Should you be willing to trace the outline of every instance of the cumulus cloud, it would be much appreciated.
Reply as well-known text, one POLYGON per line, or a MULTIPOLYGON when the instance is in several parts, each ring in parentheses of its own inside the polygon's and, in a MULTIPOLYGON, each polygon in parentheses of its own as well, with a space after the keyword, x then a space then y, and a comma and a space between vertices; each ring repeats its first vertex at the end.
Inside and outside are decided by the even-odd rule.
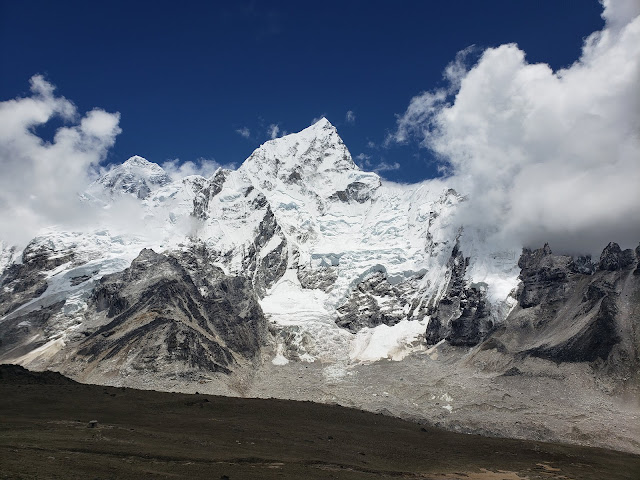
POLYGON ((636 0, 602 0, 601 2, 604 7, 602 17, 607 22, 607 28, 611 33, 616 34, 622 30, 629 22, 629 20, 634 18, 640 14, 640 3, 636 0))
POLYGON ((243 128, 236 129, 236 133, 247 139, 250 138, 250 129, 246 127, 241 127, 243 128))
POLYGON ((555 250, 573 253, 597 253, 610 241, 617 241, 628 248, 640 242, 640 95, 640 4, 636 1, 604 1, 605 28, 585 39, 581 57, 570 67, 554 72, 547 64, 528 64, 524 52, 513 43, 485 50, 475 65, 467 71, 461 56, 444 73, 450 84, 442 89, 425 92, 413 98, 404 114, 398 117, 396 130, 387 142, 403 142, 416 139, 434 152, 450 176, 449 182, 470 198, 460 220, 484 231, 494 241, 534 247, 548 241, 555 250))
POLYGON ((31 95, 0 102, 0 235, 5 242, 20 244, 32 238, 41 227, 61 223, 70 224, 81 222, 86 216, 86 208, 78 200, 78 195, 95 177, 97 169, 120 132, 118 113, 109 113, 97 108, 80 117, 74 104, 62 96, 55 96, 55 87, 39 74, 30 79, 31 95), (52 142, 44 141, 33 132, 38 127, 55 118, 60 118, 65 124, 55 132, 52 142))
POLYGON ((356 119, 355 113, 353 111, 349 110, 346 114, 345 117, 345 121, 350 124, 354 124, 356 119))
POLYGON ((280 132, 280 127, 276 124, 270 124, 268 128, 268 134, 271 139, 274 139, 278 137, 280 132))

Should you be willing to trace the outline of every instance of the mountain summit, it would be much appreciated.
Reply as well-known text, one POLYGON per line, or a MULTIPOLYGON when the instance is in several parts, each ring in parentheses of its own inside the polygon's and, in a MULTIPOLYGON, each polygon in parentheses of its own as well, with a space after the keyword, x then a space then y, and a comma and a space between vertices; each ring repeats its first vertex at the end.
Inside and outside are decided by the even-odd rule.
POLYGON ((323 189, 341 186, 334 182, 340 182, 345 173, 355 170, 359 170, 353 161, 349 152, 333 125, 327 119, 323 118, 314 124, 298 133, 288 135, 268 141, 255 150, 252 154, 242 165, 239 170, 252 178, 260 176, 265 178, 260 184, 266 189, 272 189, 276 187, 271 183, 275 180, 288 184, 304 182, 319 187, 324 184, 323 189))
POLYGON ((136 155, 131 157, 122 164, 113 167, 96 181, 97 187, 90 186, 88 191, 93 191, 97 193, 101 193, 101 187, 112 195, 125 193, 133 195, 140 199, 144 199, 148 197, 152 191, 171 182, 170 178, 164 170, 158 165, 136 155))

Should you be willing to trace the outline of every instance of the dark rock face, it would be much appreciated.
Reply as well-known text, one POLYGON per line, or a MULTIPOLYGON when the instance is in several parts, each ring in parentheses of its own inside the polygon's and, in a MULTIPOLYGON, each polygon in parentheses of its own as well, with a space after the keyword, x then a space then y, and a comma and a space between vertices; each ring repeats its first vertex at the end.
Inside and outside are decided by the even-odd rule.
POLYGON ((445 293, 435 308, 432 309, 431 316, 425 336, 427 345, 434 345, 445 338, 450 345, 461 346, 472 346, 476 345, 485 338, 494 326, 486 301, 485 291, 483 285, 468 285, 464 278, 469 259, 465 257, 459 249, 457 241, 447 265, 450 272, 450 277, 445 293))
POLYGON ((600 270, 617 271, 615 270, 623 269, 633 264, 636 257, 633 250, 629 249, 622 251, 618 244, 611 242, 606 246, 601 255, 599 264, 598 266, 600 270))
POLYGON ((522 288, 518 293, 518 302, 522 308, 530 308, 543 303, 547 303, 563 299, 571 270, 572 258, 568 256, 561 256, 553 255, 547 243, 542 249, 534 250, 524 249, 518 264, 521 269, 522 288))
POLYGON ((49 247, 31 243, 24 250, 21 264, 11 264, 0 277, 0 316, 6 315, 33 299, 37 298, 45 292, 48 287, 45 272, 53 269, 63 264, 74 260, 73 252, 57 252, 49 247))
POLYGON ((617 331, 616 318, 618 311, 615 300, 615 295, 608 294, 602 299, 594 320, 590 322, 574 336, 556 345, 542 346, 535 348, 530 351, 532 355, 552 360, 558 362, 591 362, 598 359, 606 360, 613 348, 621 339, 617 331))
POLYGON ((355 333, 365 327, 373 327, 383 324, 393 326, 405 317, 404 307, 407 303, 407 294, 410 287, 406 284, 391 285, 387 280, 386 272, 378 271, 373 273, 364 280, 360 282, 352 292, 348 302, 338 308, 338 316, 336 324, 355 333))
POLYGON ((196 245, 189 251, 166 255, 144 249, 127 270, 101 278, 93 293, 93 307, 98 312, 105 312, 109 322, 90 334, 79 346, 78 354, 90 362, 125 358, 134 369, 162 372, 164 366, 182 364, 185 371, 217 372, 230 373, 234 365, 244 358, 247 362, 256 358, 265 342, 267 331, 266 321, 248 279, 240 277, 229 277, 208 261, 204 247, 196 245))
POLYGON ((597 269, 597 265, 593 263, 590 255, 585 256, 580 256, 573 258, 573 262, 570 266, 571 270, 575 273, 581 273, 590 275, 594 273, 597 269))
POLYGON ((0 326, 0 356, 7 358, 17 358, 46 343, 47 333, 50 319, 63 308, 65 301, 61 301, 29 312, 23 315, 14 315, 9 318, 3 320, 0 326), (31 343, 32 338, 38 339, 31 343))
POLYGON ((265 197, 261 194, 254 200, 266 207, 265 215, 255 233, 255 239, 244 256, 243 263, 244 271, 253 278, 253 285, 258 296, 262 297, 266 294, 266 290, 276 283, 285 272, 288 264, 288 251, 286 239, 271 209, 266 202, 265 197), (275 248, 263 255, 259 254, 272 241, 279 242, 275 248))
POLYGON ((336 192, 329 197, 329 200, 336 200, 347 203, 351 201, 355 201, 362 204, 371 198, 371 190, 369 186, 361 182, 353 182, 347 186, 345 190, 339 191, 336 192))
POLYGON ((490 313, 485 298, 485 291, 480 287, 472 286, 465 289, 460 303, 461 313, 459 317, 451 321, 451 331, 447 338, 448 344, 459 346, 471 346, 476 345, 490 332, 494 325, 489 316, 490 313))
POLYGON ((328 292, 332 289, 338 277, 338 272, 336 267, 330 266, 323 266, 315 269, 307 266, 300 266, 297 270, 297 276, 303 288, 310 289, 319 289, 328 292))
POLYGON ((211 179, 207 180, 193 200, 194 210, 193 208, 192 216, 199 219, 203 220, 208 218, 209 204, 212 198, 219 194, 222 190, 229 171, 227 170, 219 169, 211 179))
POLYGON ((291 184, 292 183, 299 183, 302 181, 302 177, 300 171, 300 169, 295 169, 297 170, 292 171, 290 175, 287 178, 287 183, 291 184))
POLYGON ((81 284, 91 279, 98 271, 94 271, 91 275, 81 275, 71 278, 70 283, 71 286, 76 286, 81 284))
POLYGON ((502 328, 488 340, 503 346, 506 351, 517 354, 532 355, 556 362, 604 362, 611 365, 612 370, 621 370, 618 359, 625 359, 628 365, 639 365, 638 353, 640 341, 637 335, 640 309, 632 299, 636 296, 640 299, 640 282, 631 272, 637 262, 632 250, 622 251, 616 243, 610 243, 602 252, 597 271, 592 267, 592 263, 585 257, 574 259, 568 256, 554 255, 548 245, 536 250, 524 249, 519 262, 521 285, 518 291, 518 305, 510 314, 502 328))

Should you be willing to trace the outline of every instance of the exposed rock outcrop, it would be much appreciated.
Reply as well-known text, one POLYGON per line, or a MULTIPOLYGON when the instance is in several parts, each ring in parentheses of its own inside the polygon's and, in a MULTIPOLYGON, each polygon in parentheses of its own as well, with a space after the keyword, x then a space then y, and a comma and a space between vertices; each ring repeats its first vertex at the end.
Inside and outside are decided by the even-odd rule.
POLYGON ((322 266, 318 268, 313 268, 305 266, 300 266, 297 270, 297 276, 303 288, 310 289, 319 289, 325 292, 330 292, 334 284, 338 277, 338 272, 336 267, 330 266, 322 266))
POLYGON ((266 207, 265 214, 255 233, 255 238, 249 247, 243 259, 243 267, 245 272, 253 278, 253 285, 259 297, 263 297, 268 289, 285 273, 288 262, 288 256, 287 241, 277 220, 263 195, 259 195, 256 200, 261 208, 266 207), (276 243, 275 248, 268 247, 276 243))
POLYGON ((359 203, 363 203, 370 199, 372 191, 371 185, 360 182, 354 182, 349 184, 345 190, 339 191, 336 192, 329 197, 329 200, 335 200, 347 203, 354 201, 359 203))
POLYGON ((522 269, 520 277, 522 282, 517 294, 518 304, 501 328, 486 342, 487 349, 499 344, 503 351, 518 355, 529 355, 557 362, 598 362, 608 371, 623 378, 639 364, 640 338, 638 334, 640 323, 640 307, 637 301, 640 296, 640 281, 631 273, 638 263, 632 250, 621 250, 617 244, 611 243, 603 250, 597 270, 584 267, 589 264, 582 259, 577 261, 568 256, 554 255, 548 244, 537 250, 524 249, 519 264, 522 269))
POLYGON ((338 317, 336 321, 338 326, 356 332, 365 327, 373 327, 383 324, 390 326, 394 325, 405 317, 405 307, 408 302, 409 294, 415 286, 408 282, 392 285, 388 281, 385 271, 376 271, 359 283, 353 290, 347 302, 338 308, 338 317))
POLYGON ((267 333, 266 322, 249 281, 241 277, 229 277, 207 261, 206 251, 195 249, 165 256, 145 248, 126 271, 103 277, 92 294, 96 313, 105 312, 108 322, 89 334, 79 345, 78 355, 90 363, 118 359, 119 363, 125 361, 130 369, 156 372, 161 374, 178 370, 182 374, 222 372, 229 374, 236 364, 256 359, 265 341, 267 333))
POLYGON ((21 306, 43 294, 48 288, 46 277, 47 272, 59 266, 74 260, 74 253, 70 251, 57 252, 48 246, 33 242, 25 248, 22 257, 22 263, 15 263, 9 266, 0 277, 0 317, 9 314, 21 306))
POLYGON ((445 292, 435 308, 431 312, 431 316, 425 336, 427 345, 433 345, 444 339, 450 344, 456 346, 475 346, 489 334, 494 326, 486 300, 486 286, 477 284, 469 284, 465 279, 465 274, 469 261, 460 250, 459 243, 456 242, 447 265, 450 275, 445 292))
POLYGON ((636 255, 632 249, 621 250, 618 244, 611 242, 606 246, 601 255, 598 267, 601 270, 614 271, 626 268, 634 263, 636 255))
POLYGON ((534 250, 524 249, 518 264, 521 269, 520 278, 522 282, 517 295, 519 304, 523 309, 534 307, 543 303, 547 304, 558 301, 563 300, 565 296, 569 277, 572 273, 572 257, 553 255, 549 245, 545 244, 542 249, 534 250))
POLYGON ((210 179, 205 181, 201 190, 195 195, 193 202, 193 209, 192 216, 202 220, 208 219, 209 201, 221 192, 229 172, 228 170, 218 169, 214 175, 210 179))

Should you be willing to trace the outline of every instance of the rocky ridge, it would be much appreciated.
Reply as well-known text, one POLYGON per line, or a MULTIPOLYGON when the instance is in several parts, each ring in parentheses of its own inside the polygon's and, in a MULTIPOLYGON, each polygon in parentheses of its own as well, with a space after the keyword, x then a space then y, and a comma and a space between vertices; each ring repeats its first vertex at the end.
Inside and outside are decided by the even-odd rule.
POLYGON ((634 274, 639 259, 631 248, 623 251, 616 243, 610 243, 603 251, 599 261, 594 264, 588 259, 553 254, 548 244, 537 250, 524 250, 519 262, 522 269, 521 280, 517 295, 518 304, 500 327, 485 344, 485 348, 491 347, 518 356, 526 355, 542 358, 556 363, 583 362, 592 364, 600 373, 605 372, 618 379, 632 380, 626 385, 637 387, 639 379, 636 368, 640 365, 640 304, 640 284, 634 274))

